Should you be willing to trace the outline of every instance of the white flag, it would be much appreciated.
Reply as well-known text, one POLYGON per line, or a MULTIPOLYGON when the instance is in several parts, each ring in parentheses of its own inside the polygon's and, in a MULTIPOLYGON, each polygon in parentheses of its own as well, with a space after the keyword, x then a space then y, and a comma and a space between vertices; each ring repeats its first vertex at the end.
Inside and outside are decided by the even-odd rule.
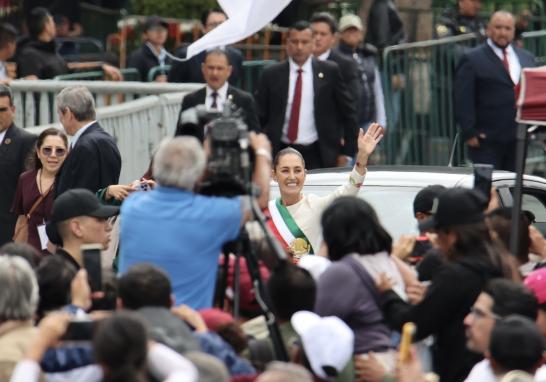
POLYGON ((217 27, 189 46, 187 50, 186 60, 198 54, 204 50, 210 49, 235 43, 244 39, 259 31, 274 19, 292 0, 219 0, 219 4, 226 14, 228 19, 217 27))

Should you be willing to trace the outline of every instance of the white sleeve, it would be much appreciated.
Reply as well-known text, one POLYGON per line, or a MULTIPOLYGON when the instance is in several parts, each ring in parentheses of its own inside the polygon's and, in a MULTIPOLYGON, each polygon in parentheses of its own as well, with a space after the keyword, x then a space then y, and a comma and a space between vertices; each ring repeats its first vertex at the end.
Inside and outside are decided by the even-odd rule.
POLYGON ((376 122, 386 129, 387 126, 387 122, 385 108, 384 96, 382 86, 382 78, 376 66, 375 71, 374 92, 375 96, 376 118, 376 122))
POLYGON ((148 352, 148 367, 151 374, 158 379, 164 381, 174 381, 176 377, 176 382, 197 382, 198 378, 198 372, 194 365, 184 357, 173 350, 161 344, 155 343, 148 352))
POLYGON ((13 372, 11 377, 10 382, 38 382, 39 380, 41 369, 38 363, 30 360, 23 360, 18 362, 13 372))

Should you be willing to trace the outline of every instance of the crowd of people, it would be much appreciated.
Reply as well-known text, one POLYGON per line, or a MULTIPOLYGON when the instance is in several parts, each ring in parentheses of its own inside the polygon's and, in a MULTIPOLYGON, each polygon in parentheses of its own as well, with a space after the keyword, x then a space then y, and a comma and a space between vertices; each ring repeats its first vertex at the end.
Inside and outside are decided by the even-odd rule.
MULTIPOLYGON (((373 47, 363 47, 363 22, 353 14, 337 20, 328 13, 317 13, 308 21, 298 21, 287 30, 286 61, 265 68, 255 96, 235 87, 239 52, 230 47, 219 47, 179 63, 168 73, 157 72, 158 82, 177 74, 192 82, 205 82, 204 87, 183 97, 175 135, 162 140, 143 176, 129 184, 120 184, 121 156, 114 138, 97 122, 94 97, 85 86, 68 86, 56 96, 55 109, 63 129, 45 128, 37 137, 14 124, 15 107, 9 85, 0 85, 0 351, 0 381, 275 381, 446 381, 546 381, 543 355, 546 338, 546 238, 533 224, 534 216, 529 210, 516 217, 500 206, 495 189, 487 196, 478 190, 430 185, 417 193, 412 206, 420 234, 393 239, 371 205, 358 196, 366 184, 367 168, 385 134, 381 84, 373 47), (231 197, 200 194, 200 186, 210 178, 211 128, 189 124, 188 115, 197 104, 214 113, 234 105, 243 110, 248 131, 249 177, 260 193, 231 197), (303 193, 308 168, 346 166, 347 182, 328 195, 303 193), (510 255, 508 247, 511 219, 521 220, 518 254, 510 255), (279 197, 270 198, 270 182, 278 183, 279 197), (406 323, 414 323, 414 334, 408 332, 406 323), (264 218, 266 229, 257 224, 256 218, 264 218)), ((513 47, 514 17, 501 10, 492 15, 488 25, 488 41, 466 55, 459 68, 467 84, 474 80, 472 97, 460 91, 457 105, 475 106, 476 117, 467 116, 463 130, 476 149, 498 148, 490 126, 494 107, 504 107, 502 128, 508 130, 512 109, 505 106, 517 86, 525 53, 513 47), (498 85, 495 95, 484 95, 484 82, 498 85)), ((147 65, 171 60, 162 47, 167 30, 161 18, 149 17, 145 29, 145 44, 129 58, 142 75, 147 74, 147 65)), ((16 54, 40 51, 54 39, 54 20, 45 8, 34 8, 29 45, 16 54)), ((16 33, 7 24, 0 27, 0 55, 14 53, 16 33)), ((207 12, 202 23, 209 31, 227 18, 220 10, 207 12)), ((393 14, 391 1, 379 2, 374 15, 393 14)), ((47 66, 47 61, 31 56, 20 67, 47 66)))

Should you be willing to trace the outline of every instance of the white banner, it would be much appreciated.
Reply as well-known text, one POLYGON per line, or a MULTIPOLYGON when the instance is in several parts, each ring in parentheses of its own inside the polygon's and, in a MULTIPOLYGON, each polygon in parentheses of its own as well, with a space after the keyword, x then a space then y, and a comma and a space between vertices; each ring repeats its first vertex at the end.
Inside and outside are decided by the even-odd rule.
POLYGON ((210 49, 235 43, 244 39, 259 31, 274 19, 292 0, 219 0, 219 4, 226 14, 228 18, 226 21, 193 43, 188 47, 186 59, 198 54, 204 50, 210 49))

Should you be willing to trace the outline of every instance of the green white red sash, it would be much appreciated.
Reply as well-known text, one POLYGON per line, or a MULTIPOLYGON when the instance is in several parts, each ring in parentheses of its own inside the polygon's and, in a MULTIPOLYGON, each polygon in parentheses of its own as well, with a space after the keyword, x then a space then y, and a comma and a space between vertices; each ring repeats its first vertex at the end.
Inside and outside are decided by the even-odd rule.
MULTIPOLYGON (((280 198, 269 201, 268 208, 271 218, 269 225, 276 237, 280 240, 283 247, 288 249, 296 238, 301 238, 306 240, 310 245, 310 242, 303 232, 299 227, 286 207, 282 203, 280 198)), ((313 253, 312 245, 309 253, 313 253)))

